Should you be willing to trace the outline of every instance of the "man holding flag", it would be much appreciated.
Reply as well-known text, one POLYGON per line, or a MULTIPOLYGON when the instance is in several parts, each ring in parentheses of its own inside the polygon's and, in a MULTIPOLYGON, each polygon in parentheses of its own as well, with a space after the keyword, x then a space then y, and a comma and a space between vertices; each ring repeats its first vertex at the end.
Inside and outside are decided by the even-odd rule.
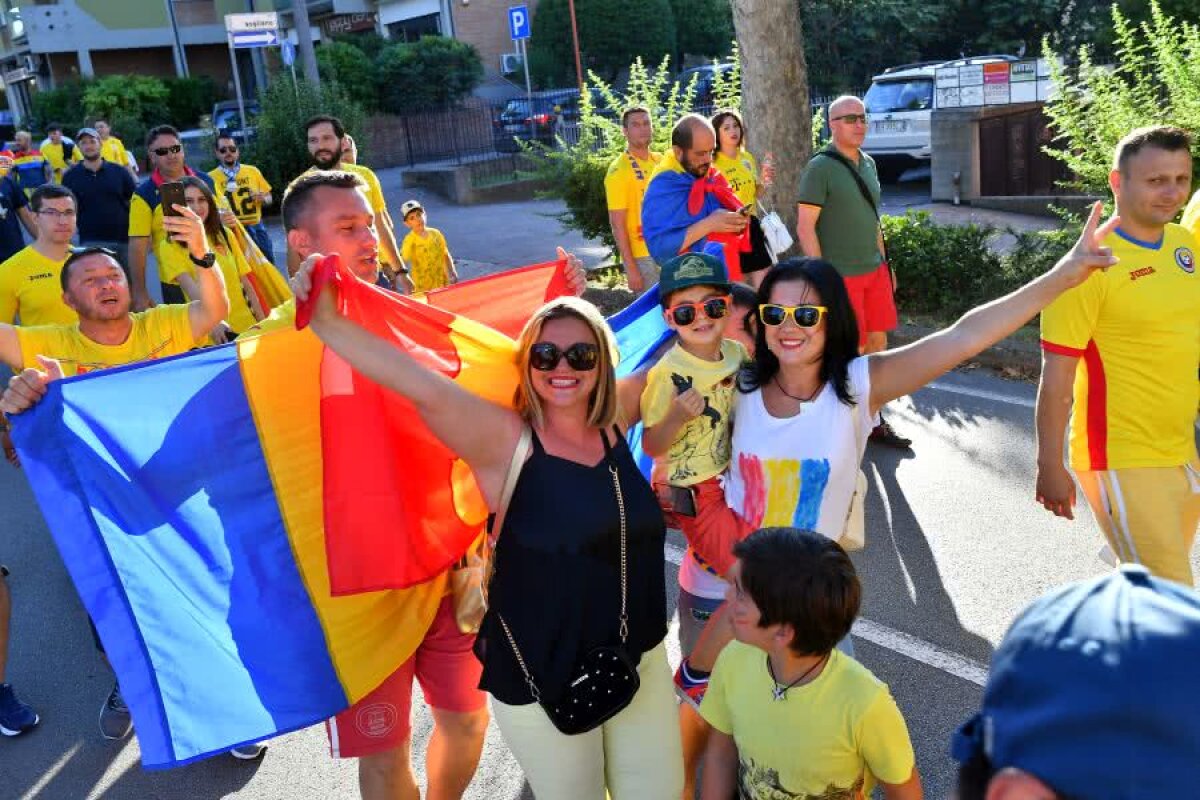
POLYGON ((642 226, 646 244, 654 261, 661 264, 686 251, 698 252, 718 247, 723 250, 727 268, 732 279, 740 280, 739 255, 743 248, 749 213, 739 213, 740 203, 723 177, 712 165, 716 136, 709 121, 698 114, 687 114, 677 122, 672 132, 672 148, 660 161, 650 181, 642 204, 642 226))

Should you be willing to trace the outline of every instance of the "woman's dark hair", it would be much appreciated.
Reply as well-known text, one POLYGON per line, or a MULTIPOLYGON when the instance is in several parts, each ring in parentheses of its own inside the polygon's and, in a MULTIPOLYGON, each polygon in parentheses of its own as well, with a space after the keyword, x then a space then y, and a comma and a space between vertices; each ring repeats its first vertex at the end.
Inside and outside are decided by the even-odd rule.
POLYGON ((843 549, 835 542, 821 534, 796 528, 770 527, 756 531, 734 546, 733 553, 740 561, 739 587, 748 594, 760 612, 759 627, 783 624, 793 628, 793 638, 789 646, 796 655, 814 655, 829 653, 850 631, 861 605, 861 585, 852 562, 843 549))
MULTIPOLYGON (((848 405, 856 404, 849 390, 848 371, 850 362, 859 355, 859 333, 855 314, 842 278, 830 262, 810 257, 797 257, 783 260, 770 269, 759 288, 757 299, 759 304, 769 303, 773 289, 779 283, 795 281, 807 283, 816 291, 827 310, 824 320, 825 330, 825 344, 819 377, 832 385, 839 400, 848 405)), ((779 361, 766 344, 766 326, 758 324, 755 331, 756 348, 753 361, 739 378, 739 390, 748 394, 770 383, 779 371, 779 361)))
POLYGON ((721 135, 720 128, 724 121, 729 118, 734 119, 737 123, 741 132, 741 137, 739 143, 739 147, 745 147, 746 133, 746 128, 742 117, 739 112, 733 109, 726 108, 720 109, 711 117, 711 123, 715 132, 715 138, 717 150, 721 150, 721 135))
POLYGON ((221 220, 220 210, 217 205, 217 201, 212 191, 205 182, 193 176, 185 176, 180 179, 180 183, 186 188, 191 187, 199 189, 205 197, 209 206, 209 213, 203 223, 208 238, 213 246, 220 245, 227 249, 231 246, 229 237, 221 220))
POLYGON ((731 321, 739 325, 748 336, 754 339, 754 318, 757 313, 758 296, 754 289, 743 283, 733 282, 730 291, 734 307, 734 316, 731 321), (739 314, 736 307, 746 307, 749 311, 739 314))

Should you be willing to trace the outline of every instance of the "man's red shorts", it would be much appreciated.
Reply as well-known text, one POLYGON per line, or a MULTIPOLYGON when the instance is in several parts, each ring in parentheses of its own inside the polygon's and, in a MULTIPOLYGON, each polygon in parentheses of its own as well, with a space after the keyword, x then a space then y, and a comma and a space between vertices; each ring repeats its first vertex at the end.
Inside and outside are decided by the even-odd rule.
POLYGON ((354 705, 326 722, 332 757, 349 758, 378 754, 406 744, 411 734, 411 703, 413 678, 420 682, 427 704, 433 708, 453 712, 471 712, 486 707, 486 694, 478 689, 482 667, 472 651, 475 636, 461 634, 454 617, 452 599, 448 596, 443 599, 430 628, 415 654, 377 688, 354 705))
POLYGON ((868 333, 892 331, 898 326, 898 318, 894 298, 894 290, 889 267, 885 261, 873 272, 858 276, 844 277, 844 282, 857 318, 860 337, 860 347, 865 346, 868 333))

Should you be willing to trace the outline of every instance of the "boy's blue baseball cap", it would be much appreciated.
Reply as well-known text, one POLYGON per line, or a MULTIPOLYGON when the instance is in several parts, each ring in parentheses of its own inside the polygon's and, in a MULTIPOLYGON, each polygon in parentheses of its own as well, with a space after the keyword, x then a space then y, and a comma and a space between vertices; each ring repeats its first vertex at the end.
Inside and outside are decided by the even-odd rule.
POLYGON ((1200 598, 1192 588, 1153 576, 1141 565, 1127 565, 1109 575, 1063 587, 1037 600, 1017 618, 995 653, 980 712, 960 727, 951 744, 955 759, 963 763, 982 752, 996 770, 1014 767, 1038 778, 1060 795, 1077 800, 1154 798, 1196 796, 1195 773, 1200 755, 1200 598))

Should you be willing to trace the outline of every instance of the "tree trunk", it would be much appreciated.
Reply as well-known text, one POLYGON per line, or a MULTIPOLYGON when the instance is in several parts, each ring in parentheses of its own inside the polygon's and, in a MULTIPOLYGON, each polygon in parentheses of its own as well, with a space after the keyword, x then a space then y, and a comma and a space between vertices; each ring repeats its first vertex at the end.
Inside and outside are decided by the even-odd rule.
POLYGON ((799 177, 811 154, 811 111, 799 7, 797 0, 732 0, 734 27, 741 55, 742 107, 751 148, 760 162, 770 153, 774 154, 775 176, 773 185, 764 191, 766 204, 778 213, 790 231, 795 231, 799 177))

